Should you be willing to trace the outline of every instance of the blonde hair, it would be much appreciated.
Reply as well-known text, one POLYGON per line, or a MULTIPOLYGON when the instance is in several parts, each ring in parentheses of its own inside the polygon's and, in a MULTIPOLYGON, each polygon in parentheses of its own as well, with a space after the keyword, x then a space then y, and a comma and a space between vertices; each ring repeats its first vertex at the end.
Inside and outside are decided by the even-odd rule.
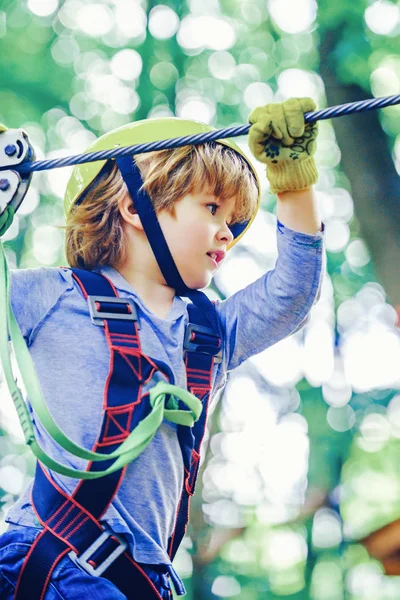
MULTIPOLYGON (((143 181, 143 188, 148 194, 157 213, 162 210, 167 210, 175 217, 174 204, 187 194, 203 192, 223 199, 236 198, 234 219, 230 225, 250 219, 256 209, 258 193, 256 180, 247 162, 235 150, 218 143, 209 143, 135 155, 135 161, 141 173, 143 181)), ((70 266, 91 270, 102 265, 116 266, 126 258, 126 242, 122 216, 119 210, 119 202, 128 192, 126 185, 114 161, 108 161, 96 178, 85 192, 83 198, 71 207, 66 222, 65 248, 67 260, 70 266)))

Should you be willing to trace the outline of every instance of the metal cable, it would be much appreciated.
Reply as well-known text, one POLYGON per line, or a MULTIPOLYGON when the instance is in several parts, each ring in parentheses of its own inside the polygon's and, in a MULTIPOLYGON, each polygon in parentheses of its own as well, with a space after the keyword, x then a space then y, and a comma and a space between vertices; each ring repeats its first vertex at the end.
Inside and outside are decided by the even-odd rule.
MULTIPOLYGON (((214 131, 148 143, 139 144, 62 158, 24 163, 18 166, 11 167, 22 173, 27 173, 80 164, 88 162, 92 162, 153 151, 179 147, 187 145, 198 144, 247 134, 251 126, 247 124, 225 128, 214 131)), ((317 111, 305 113, 305 123, 334 118, 355 113, 382 108, 393 105, 400 104, 400 95, 370 99, 331 107, 317 111)))

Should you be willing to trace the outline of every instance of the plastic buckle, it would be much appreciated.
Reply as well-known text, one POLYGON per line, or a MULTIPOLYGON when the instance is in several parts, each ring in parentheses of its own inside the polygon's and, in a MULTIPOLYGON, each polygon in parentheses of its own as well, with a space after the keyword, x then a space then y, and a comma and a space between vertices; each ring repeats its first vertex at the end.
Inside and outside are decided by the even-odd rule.
POLYGON ((132 299, 126 298, 119 298, 107 296, 89 296, 87 297, 91 319, 94 325, 104 326, 104 319, 134 321, 138 321, 136 307, 132 299), (124 305, 129 306, 130 312, 125 313, 117 312, 109 312, 98 310, 96 303, 102 303, 100 302, 111 304, 124 305))
POLYGON ((68 555, 73 562, 89 574, 95 576, 101 576, 117 558, 127 550, 128 546, 127 542, 108 528, 106 528, 103 532, 83 553, 78 556, 74 551, 70 551, 68 555), (93 555, 111 536, 117 539, 120 545, 101 563, 96 567, 94 567, 88 562, 93 555))
POLYGON ((186 329, 183 347, 184 351, 191 352, 196 352, 202 354, 213 355, 215 363, 222 363, 222 348, 219 350, 212 348, 213 343, 210 339, 210 344, 206 347, 204 343, 197 343, 192 341, 193 334, 198 333, 207 335, 213 338, 213 340, 217 339, 221 339, 214 334, 213 330, 207 327, 198 325, 189 322, 186 329))

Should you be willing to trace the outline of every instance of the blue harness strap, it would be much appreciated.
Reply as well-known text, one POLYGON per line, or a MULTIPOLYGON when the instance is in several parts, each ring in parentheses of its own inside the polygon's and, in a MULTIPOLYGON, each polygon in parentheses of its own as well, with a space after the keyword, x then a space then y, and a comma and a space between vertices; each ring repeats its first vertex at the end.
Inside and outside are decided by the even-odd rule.
MULTIPOLYGON (((128 552, 125 540, 103 526, 100 521, 118 490, 127 467, 98 479, 81 481, 71 495, 64 493, 38 461, 32 493, 32 503, 43 530, 36 539, 22 567, 14 600, 42 599, 54 568, 66 554, 91 575, 107 577, 129 599, 153 600, 161 597, 154 585, 128 552)), ((93 450, 107 454, 112 453, 137 425, 151 411, 147 394, 141 395, 142 385, 151 379, 156 370, 161 371, 169 383, 174 383, 173 373, 167 365, 144 355, 141 351, 135 305, 128 299, 120 299, 112 283, 105 277, 95 273, 72 268, 73 275, 88 302, 93 324, 104 326, 105 335, 111 354, 107 399, 102 421, 101 432, 93 450)), ((188 385, 188 389, 203 402, 202 415, 193 428, 178 425, 178 434, 185 470, 185 478, 177 515, 175 531, 170 540, 170 556, 174 555, 184 534, 188 520, 189 500, 193 492, 198 469, 200 445, 204 434, 211 383, 212 368, 221 343, 220 337, 210 330, 199 310, 188 305, 190 320, 186 333, 184 346, 188 385)), ((178 594, 185 593, 184 586, 171 567, 169 571, 178 594)), ((111 464, 112 460, 89 463, 87 470, 102 469, 111 464)))
POLYGON ((209 328, 209 318, 200 311, 196 305, 189 303, 188 308, 190 321, 186 329, 184 345, 185 355, 185 363, 187 375, 187 387, 189 391, 202 401, 203 408, 200 418, 192 428, 178 426, 178 436, 183 456, 185 473, 184 482, 178 507, 174 531, 169 540, 168 547, 169 557, 173 560, 186 531, 190 512, 190 498, 194 493, 200 461, 200 449, 206 428, 210 395, 212 387, 212 373, 214 364, 222 361, 221 339, 216 331, 209 328))

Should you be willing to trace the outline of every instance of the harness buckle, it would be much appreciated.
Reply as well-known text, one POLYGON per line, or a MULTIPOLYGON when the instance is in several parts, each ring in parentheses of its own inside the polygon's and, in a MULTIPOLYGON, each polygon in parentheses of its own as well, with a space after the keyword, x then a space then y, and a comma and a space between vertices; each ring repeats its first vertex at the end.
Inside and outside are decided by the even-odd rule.
POLYGON ((99 326, 104 326, 104 319, 131 321, 138 321, 137 313, 135 304, 132 299, 107 296, 88 296, 87 300, 92 323, 99 326), (101 304, 106 305, 106 309, 102 311, 101 304), (112 312, 113 307, 108 305, 115 305, 115 312, 112 312), (122 312, 125 304, 126 312, 122 312), (99 304, 100 308, 96 305, 99 304))
POLYGON ((128 543, 120 536, 107 527, 106 527, 102 534, 81 554, 78 556, 74 551, 70 551, 68 555, 72 561, 90 575, 95 576, 101 576, 118 557, 126 551, 128 547, 128 543), (94 554, 110 537, 112 537, 118 540, 119 544, 107 557, 104 561, 95 567, 92 566, 89 562, 90 559, 94 554))
POLYGON ((215 335, 212 329, 204 326, 197 325, 193 323, 188 323, 186 329, 184 342, 183 346, 184 352, 194 352, 202 354, 213 355, 215 363, 222 363, 222 347, 220 350, 221 339, 215 335), (196 342, 196 336, 197 335, 198 339, 196 342))

